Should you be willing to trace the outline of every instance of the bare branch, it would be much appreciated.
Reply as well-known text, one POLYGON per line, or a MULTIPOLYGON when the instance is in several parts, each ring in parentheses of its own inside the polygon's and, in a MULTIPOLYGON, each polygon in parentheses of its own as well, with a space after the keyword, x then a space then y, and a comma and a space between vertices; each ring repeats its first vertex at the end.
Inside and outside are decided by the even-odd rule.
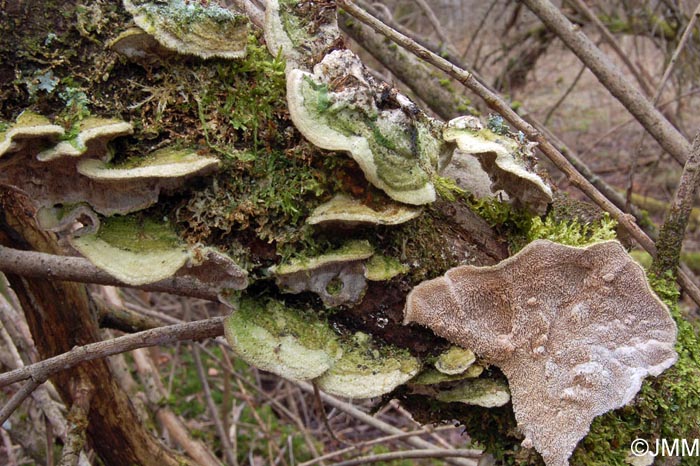
POLYGON ((73 402, 68 417, 70 424, 69 430, 60 461, 57 466, 77 466, 79 463, 80 455, 86 443, 86 431, 88 424, 88 418, 93 388, 87 385, 84 380, 80 380, 79 384, 73 391, 74 395, 73 402))
POLYGON ((18 392, 15 393, 12 397, 0 410, 0 425, 2 425, 21 404, 26 398, 30 396, 35 389, 41 384, 33 380, 31 380, 23 385, 18 392))
POLYGON ((582 62, 586 64, 610 93, 621 102, 626 109, 637 119, 651 136, 679 163, 684 164, 691 149, 691 145, 687 140, 654 106, 634 84, 618 69, 612 64, 607 56, 581 31, 577 28, 548 0, 523 0, 526 6, 572 50, 582 62))
POLYGON ((218 302, 217 293, 211 290, 209 286, 193 278, 176 276, 147 285, 133 286, 124 283, 100 269, 84 258, 69 256, 63 256, 31 251, 24 251, 0 246, 0 271, 21 276, 45 278, 66 281, 137 288, 148 291, 163 292, 209 300, 218 302))
POLYGON ((407 459, 430 458, 448 458, 452 457, 471 458, 477 458, 481 456, 476 450, 460 449, 448 450, 442 449, 423 449, 419 450, 413 450, 393 452, 366 456, 346 461, 335 463, 330 466, 356 466, 386 461, 407 459))
POLYGON ((223 335, 223 316, 209 319, 162 327, 91 344, 80 346, 60 355, 0 375, 0 388, 22 380, 30 379, 38 385, 42 383, 55 373, 71 368, 83 362, 103 358, 108 356, 146 347, 166 344, 186 340, 198 340, 223 335))
POLYGON ((454 48, 451 43, 451 42, 444 32, 442 27, 437 17, 428 3, 424 0, 414 0, 426 17, 436 33, 438 37, 442 43, 442 48, 454 48))

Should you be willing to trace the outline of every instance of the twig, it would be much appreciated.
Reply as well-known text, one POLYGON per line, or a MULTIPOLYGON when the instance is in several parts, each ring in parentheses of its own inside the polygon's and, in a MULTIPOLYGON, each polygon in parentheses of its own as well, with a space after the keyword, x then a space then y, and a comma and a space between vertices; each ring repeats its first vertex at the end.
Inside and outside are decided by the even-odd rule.
POLYGON ((610 62, 606 55, 581 31, 574 27, 568 19, 548 0, 523 0, 524 4, 573 51, 581 61, 585 63, 603 85, 642 125, 651 136, 680 164, 684 164, 692 146, 687 140, 654 106, 634 84, 610 62))
POLYGON ((626 53, 620 47, 617 40, 610 32, 598 17, 586 4, 583 0, 570 0, 576 9, 583 13, 597 28, 604 39, 622 61, 637 81, 641 89, 647 96, 651 96, 651 87, 631 61, 626 53))
POLYGON ((464 51, 461 56, 461 60, 465 61, 470 50, 476 38, 482 29, 485 25, 489 16, 494 8, 497 4, 499 0, 493 0, 482 18, 479 23, 478 27, 474 31, 464 51))
POLYGON ((200 354, 199 345, 195 344, 192 347, 194 360, 199 378, 202 386, 209 411, 220 439, 222 448, 227 461, 229 465, 235 465, 237 461, 233 454, 233 449, 229 438, 219 417, 217 408, 212 396, 211 389, 209 385, 200 354))
POLYGON ((453 48, 449 39, 444 32, 442 27, 437 17, 428 3, 424 0, 414 0, 426 17, 442 43, 442 48, 453 48))
POLYGON ((656 105, 662 93, 666 83, 672 72, 678 59, 688 40, 692 35, 693 28, 697 19, 700 14, 700 3, 698 3, 675 50, 674 51, 657 88, 653 98, 653 104, 656 105))
POLYGON ((211 287, 192 278, 177 276, 146 285, 133 286, 122 282, 95 266, 86 259, 78 257, 54 255, 40 252, 19 250, 0 246, 0 271, 22 276, 47 278, 64 281, 70 281, 136 288, 148 291, 164 292, 174 294, 199 298, 218 302, 217 293, 212 291, 211 287))
POLYGON ((12 440, 9 435, 5 430, 0 428, 0 436, 2 436, 3 443, 6 453, 7 462, 7 466, 16 466, 18 465, 16 456, 13 450, 12 440))
POLYGON ((196 340, 215 337, 223 334, 223 323, 224 317, 215 317, 210 319, 162 327, 91 344, 76 347, 65 353, 0 375, 0 388, 5 386, 23 380, 29 379, 38 384, 42 383, 57 372, 71 368, 83 362, 98 359, 136 349, 152 346, 161 345, 184 340, 196 340))
POLYGON ((41 383, 31 380, 22 386, 0 410, 0 425, 2 425, 21 404, 41 383))
POLYGON ((81 379, 80 385, 73 390, 73 402, 68 417, 70 423, 70 427, 68 432, 61 459, 57 466, 78 466, 80 455, 86 443, 86 430, 88 426, 88 417, 90 408, 90 404, 93 388, 89 386, 81 379))
POLYGON ((330 466, 355 466, 386 461, 408 459, 431 458, 448 458, 452 457, 467 458, 477 458, 481 456, 480 452, 475 450, 463 449, 455 449, 451 450, 439 449, 423 449, 419 450, 413 450, 393 452, 366 456, 336 463, 330 466))
POLYGON ((694 139, 692 150, 684 167, 674 199, 665 221, 661 228, 658 242, 658 253, 652 264, 651 270, 658 276, 662 276, 667 272, 675 272, 679 264, 682 244, 697 189, 700 182, 700 132, 694 139))
MULTIPOLYGON (((320 396, 324 402, 375 428, 391 435, 403 434, 404 432, 397 428, 365 413, 353 406, 320 391, 320 396)), ((409 437, 404 440, 409 444, 420 449, 426 449, 435 450, 435 445, 418 437, 409 437)), ((452 464, 463 466, 476 466, 476 461, 471 459, 459 458, 445 460, 452 464)), ((298 382, 298 386, 304 391, 308 393, 313 393, 313 388, 311 384, 304 382, 298 382)), ((481 456, 482 452, 478 450, 473 450, 474 454, 471 458, 477 458, 481 456)))
MULTIPOLYGON (((450 63, 372 17, 348 0, 338 0, 338 4, 350 14, 421 58, 449 74, 479 96, 493 109, 519 130, 523 132, 528 139, 537 142, 541 152, 569 178, 570 182, 611 215, 651 255, 655 257, 657 249, 650 237, 634 222, 634 218, 617 207, 585 178, 576 169, 541 133, 523 119, 498 95, 487 88, 476 79, 473 74, 450 63)), ((696 304, 700 305, 700 290, 687 273, 681 270, 678 275, 678 280, 682 287, 696 304)))
POLYGON ((573 90, 581 78, 587 68, 585 65, 583 65, 570 85, 557 101, 555 102, 547 113, 544 119, 543 125, 545 126, 549 124, 549 121, 554 113, 559 107, 566 99, 573 90))
POLYGON ((341 440, 336 434, 331 426, 323 404, 318 386, 315 382, 311 382, 314 390, 314 398, 316 402, 320 417, 322 418, 323 423, 332 439, 336 441, 342 445, 353 445, 353 443, 345 440, 341 440))

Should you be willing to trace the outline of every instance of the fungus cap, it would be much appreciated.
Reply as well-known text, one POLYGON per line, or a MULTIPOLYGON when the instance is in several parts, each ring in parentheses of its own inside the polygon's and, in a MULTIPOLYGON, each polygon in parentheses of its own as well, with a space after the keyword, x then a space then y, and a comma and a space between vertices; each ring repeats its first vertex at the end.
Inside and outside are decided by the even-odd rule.
POLYGON ((94 117, 88 117, 79 122, 78 132, 76 136, 68 140, 62 141, 52 147, 41 152, 36 156, 37 160, 45 162, 68 156, 73 157, 77 157, 85 155, 95 155, 106 159, 109 158, 106 147, 108 142, 115 137, 133 134, 133 127, 130 123, 116 119, 110 119, 94 117))
POLYGON ((476 357, 473 351, 457 346, 451 346, 450 348, 439 355, 435 363, 435 368, 442 373, 449 375, 456 375, 464 372, 475 362, 476 357))
POLYGON ((526 438, 542 455, 548 466, 563 466, 596 416, 629 403, 641 387, 642 379, 648 375, 656 376, 675 362, 676 326, 667 308, 650 289, 643 271, 616 241, 600 242, 581 249, 542 240, 536 240, 512 257, 492 267, 461 266, 450 270, 442 277, 422 283, 410 292, 405 309, 405 323, 415 322, 430 328, 437 334, 460 346, 470 348, 487 362, 499 366, 508 379, 516 420, 526 438))
POLYGON ((443 402, 456 402, 489 408, 502 406, 510 401, 510 395, 507 384, 502 380, 479 378, 463 380, 458 386, 448 390, 439 391, 435 396, 436 399, 443 402))
POLYGON ((20 150, 27 144, 29 140, 54 140, 60 137, 64 134, 64 129, 60 126, 52 124, 48 118, 30 111, 26 110, 17 117, 15 122, 5 131, 0 132, 0 157, 6 154, 20 150))
POLYGON ((372 225, 397 225, 419 217, 422 209, 389 201, 377 206, 370 206, 358 200, 343 194, 337 194, 332 199, 316 208, 307 219, 306 223, 313 225, 328 225, 354 226, 359 224, 372 225))

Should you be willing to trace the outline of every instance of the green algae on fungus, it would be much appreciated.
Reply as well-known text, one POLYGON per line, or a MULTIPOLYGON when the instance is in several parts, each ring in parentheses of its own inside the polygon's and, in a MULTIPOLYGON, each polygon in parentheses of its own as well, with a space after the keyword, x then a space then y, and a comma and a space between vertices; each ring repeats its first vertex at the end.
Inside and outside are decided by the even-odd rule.
POLYGON ((365 264, 365 277, 371 281, 386 281, 391 279, 394 277, 408 272, 409 267, 403 264, 396 259, 391 257, 378 254, 374 254, 365 264))
POLYGON ((300 258, 269 268, 270 273, 275 276, 277 285, 284 291, 291 293, 298 293, 309 290, 318 294, 327 307, 356 303, 361 299, 367 287, 363 262, 374 254, 374 250, 368 241, 350 241, 339 249, 314 257, 300 258))
POLYGON ((327 322, 310 310, 293 309, 279 301, 261 298, 255 299, 243 298, 238 307, 226 320, 224 326, 226 337, 234 352, 249 364, 291 380, 308 380, 316 378, 325 372, 342 356, 343 352, 337 336, 327 322))
POLYGON ((242 14, 238 14, 217 5, 205 5, 199 2, 183 0, 151 1, 137 0, 123 0, 124 7, 132 14, 136 25, 153 36, 163 46, 178 53, 194 55, 205 59, 214 57, 225 58, 240 58, 245 56, 248 32, 248 18, 242 14))
POLYGON ((441 123, 421 113, 412 102, 385 84, 379 85, 364 67, 357 56, 347 49, 330 52, 315 68, 313 74, 296 69, 287 74, 287 98, 290 115, 296 127, 310 142, 323 149, 348 152, 359 165, 368 181, 385 192, 393 199, 408 204, 418 205, 434 202, 436 194, 432 179, 449 159, 451 151, 441 138, 441 123))
POLYGON ((458 374, 453 375, 449 375, 432 368, 428 368, 419 373, 417 376, 410 380, 410 385, 435 385, 444 383, 457 381, 469 378, 475 378, 480 376, 484 372, 484 367, 478 364, 472 364, 464 371, 458 374))
POLYGON ((315 380, 321 390, 334 395, 349 398, 369 398, 383 395, 390 392, 416 375, 421 367, 420 361, 405 350, 373 341, 370 336, 359 331, 349 341, 343 341, 343 356, 326 372, 315 380))
POLYGON ((456 402, 490 408, 502 406, 510 401, 510 395, 507 384, 503 381, 494 379, 481 378, 463 380, 459 385, 451 389, 437 392, 435 396, 436 399, 443 402, 456 402))
POLYGON ((281 53, 287 63, 287 70, 296 69, 302 69, 309 70, 314 65, 314 61, 325 55, 327 51, 340 41, 340 33, 337 23, 335 8, 321 2, 317 3, 297 0, 267 0, 265 11, 265 40, 269 50, 274 55, 281 53))
POLYGON ((8 153, 16 152, 22 150, 32 139, 39 142, 46 141, 52 141, 64 135, 64 129, 60 126, 52 124, 48 118, 30 111, 26 110, 19 115, 14 123, 8 126, 6 130, 0 132, 0 157, 8 153))
POLYGON ((93 180, 100 181, 137 180, 152 178, 156 179, 161 178, 171 179, 205 173, 219 166, 219 160, 214 157, 206 157, 200 156, 192 149, 178 149, 167 147, 156 151, 149 155, 124 164, 116 165, 109 165, 97 159, 91 159, 81 160, 77 166, 77 172, 93 180))
POLYGON ((129 135, 133 133, 133 127, 130 123, 116 119, 109 119, 93 117, 87 117, 78 123, 78 128, 77 135, 67 140, 62 141, 54 146, 39 153, 36 157, 39 161, 46 162, 64 157, 97 156, 107 161, 111 156, 107 150, 107 143, 112 139, 119 136, 129 135))
POLYGON ((306 220, 309 225, 339 225, 345 227, 350 227, 358 225, 395 225, 403 223, 418 217, 422 211, 418 208, 391 202, 385 202, 378 206, 370 206, 356 199, 343 194, 337 194, 330 200, 316 208, 306 220))
POLYGON ((532 149, 529 144, 522 143, 505 135, 497 134, 483 126, 477 117, 466 116, 453 119, 447 123, 442 136, 447 141, 456 143, 459 150, 472 154, 478 158, 483 168, 492 180, 492 191, 502 190, 506 192, 511 199, 540 214, 544 213, 547 207, 552 201, 552 190, 538 175, 528 170, 522 159, 531 156, 532 149))
POLYGON ((536 448, 549 466, 564 466, 580 439, 585 436, 593 419, 606 412, 627 405, 638 392, 646 375, 657 376, 676 362, 677 355, 673 347, 676 337, 676 326, 666 307, 650 289, 641 269, 616 241, 597 243, 584 248, 566 246, 544 240, 537 240, 515 255, 492 267, 461 266, 450 270, 442 277, 419 284, 408 296, 405 312, 405 323, 416 322, 430 328, 437 334, 460 346, 471 348, 488 363, 498 366, 508 378, 515 416, 525 437, 522 446, 536 448))

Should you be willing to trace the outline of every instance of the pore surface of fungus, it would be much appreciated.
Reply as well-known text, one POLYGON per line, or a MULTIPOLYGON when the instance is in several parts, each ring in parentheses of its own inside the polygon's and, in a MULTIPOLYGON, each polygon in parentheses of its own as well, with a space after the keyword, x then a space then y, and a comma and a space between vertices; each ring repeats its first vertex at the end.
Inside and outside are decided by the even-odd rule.
POLYGON ((338 225, 351 227, 357 225, 395 225, 403 223, 418 217, 421 213, 421 209, 393 202, 385 202, 378 206, 370 206, 357 199, 339 193, 327 202, 317 207, 307 219, 306 222, 312 225, 338 225))
POLYGON ((342 356, 343 352, 336 335, 326 322, 321 319, 312 311, 287 308, 281 301, 254 299, 243 299, 238 308, 226 319, 224 328, 226 337, 234 352, 249 364, 291 380, 309 380, 317 377, 325 372, 342 356))
POLYGON ((122 0, 128 12, 132 14, 136 25, 154 37, 164 47, 182 54, 194 55, 203 58, 239 58, 245 56, 248 31, 248 20, 246 16, 221 7, 215 4, 207 5, 203 3, 184 0, 152 1, 133 0, 122 0))
POLYGON ((276 278, 276 282, 284 291, 292 293, 299 293, 303 291, 312 291, 318 294, 326 306, 331 307, 359 302, 367 286, 363 262, 374 254, 374 250, 367 241, 350 241, 342 247, 336 250, 316 257, 295 259, 287 263, 271 267, 270 271, 276 278))
POLYGON ((436 196, 432 178, 451 156, 451 151, 441 136, 442 124, 425 115, 408 99, 387 85, 377 83, 364 67, 357 56, 348 50, 337 50, 327 55, 314 69, 313 74, 297 69, 290 71, 287 78, 287 98, 290 115, 296 127, 310 142, 323 149, 348 152, 357 163, 370 183, 386 192, 389 197, 400 202, 417 205, 433 202, 436 196))
POLYGON ((629 403, 640 388, 642 379, 648 375, 656 376, 675 362, 677 356, 674 350, 676 326, 667 309, 650 289, 642 270, 616 241, 600 242, 581 249, 542 240, 538 240, 531 243, 516 255, 492 267, 461 266, 450 270, 442 277, 419 284, 408 296, 405 311, 405 323, 415 322, 430 328, 437 334, 463 347, 472 349, 487 362, 498 366, 508 378, 516 420, 525 438, 523 446, 534 446, 549 466, 564 466, 579 440, 585 436, 594 417, 629 403))
POLYGON ((547 207, 552 201, 552 191, 538 175, 526 168, 525 159, 531 157, 532 148, 523 141, 522 143, 505 135, 498 134, 484 127, 477 117, 467 116, 457 118, 450 121, 445 128, 443 135, 446 141, 455 142, 459 150, 473 155, 478 158, 482 166, 493 182, 491 187, 493 191, 503 190, 516 202, 520 203, 535 212, 541 214, 545 212, 547 207))

